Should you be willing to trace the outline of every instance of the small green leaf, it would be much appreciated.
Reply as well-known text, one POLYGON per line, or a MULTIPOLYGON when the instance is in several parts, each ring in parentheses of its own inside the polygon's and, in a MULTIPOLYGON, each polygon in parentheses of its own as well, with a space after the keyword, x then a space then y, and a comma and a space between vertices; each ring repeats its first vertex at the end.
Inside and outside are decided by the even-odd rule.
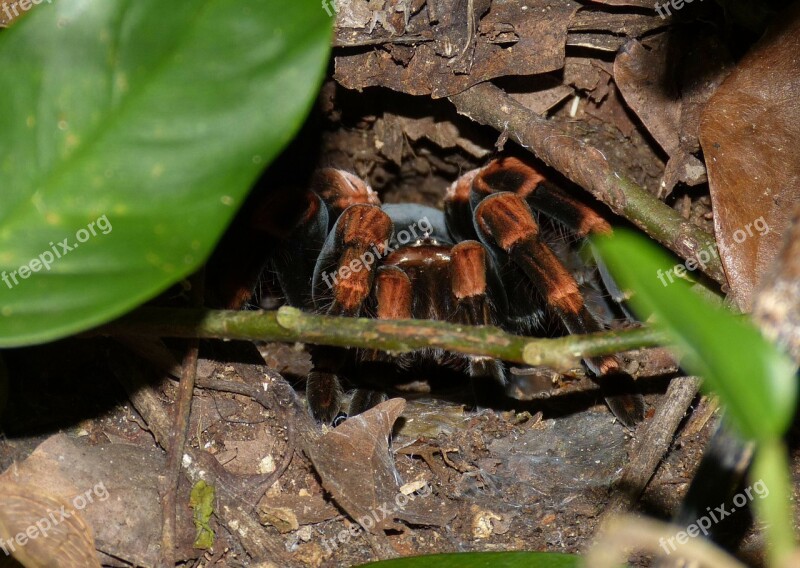
POLYGON ((209 521, 213 512, 213 507, 215 496, 215 488, 205 483, 202 479, 194 485, 191 491, 189 504, 193 511, 194 522, 197 530, 197 536, 193 547, 200 549, 208 549, 212 547, 215 535, 209 524, 209 521))
POLYGON ((190 0, 165 3, 159 0, 73 0, 39 4, 0 36, 0 346, 12 346, 52 340, 113 319, 154 296, 196 270, 203 263, 261 171, 294 136, 311 105, 327 63, 332 21, 316 0, 190 0))
POLYGON ((683 358, 682 364, 691 372, 704 377, 704 386, 717 394, 728 409, 731 420, 744 436, 757 440, 764 440, 780 436, 787 428, 793 415, 797 398, 797 384, 793 362, 762 336, 758 330, 742 317, 712 306, 691 291, 687 282, 681 279, 670 282, 664 275, 672 263, 667 255, 642 237, 629 232, 619 231, 611 239, 597 239, 597 244, 613 275, 623 287, 634 292, 631 302, 637 313, 653 313, 657 322, 673 339, 683 358))
POLYGON ((401 558, 366 564, 362 566, 381 568, 428 568, 432 566, 439 568, 576 568, 579 564, 580 556, 556 553, 532 552, 472 552, 468 553, 438 554, 401 558))

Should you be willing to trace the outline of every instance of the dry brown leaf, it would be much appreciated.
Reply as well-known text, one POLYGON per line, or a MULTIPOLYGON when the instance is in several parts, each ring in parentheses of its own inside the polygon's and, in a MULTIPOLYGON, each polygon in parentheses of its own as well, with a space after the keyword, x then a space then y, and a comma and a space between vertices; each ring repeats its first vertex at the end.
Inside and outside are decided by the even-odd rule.
POLYGON ((366 530, 374 534, 382 534, 383 529, 403 529, 394 520, 401 519, 411 523, 442 526, 455 516, 429 492, 423 496, 406 496, 400 492, 399 478, 387 443, 394 424, 403 411, 406 403, 404 399, 396 398, 387 401, 361 414, 352 417, 319 438, 316 443, 305 448, 326 489, 343 509, 366 530))
MULTIPOLYGON (((86 521, 93 527, 97 550, 142 566, 155 566, 159 557, 161 514, 158 473, 164 469, 164 457, 157 449, 150 450, 127 444, 102 444, 89 447, 84 439, 73 440, 62 433, 47 439, 23 462, 3 472, 0 481, 32 485, 68 503, 82 504, 82 499, 92 498, 81 510, 86 521)), ((191 557, 191 544, 194 539, 194 529, 190 512, 187 507, 179 520, 180 542, 187 544, 179 552, 185 558, 191 557)))
POLYGON ((570 33, 593 32, 603 32, 616 35, 625 35, 629 37, 639 37, 666 25, 665 21, 654 14, 639 14, 627 12, 613 12, 599 11, 593 8, 589 9, 583 8, 574 15, 569 27, 570 33))
POLYGON ((463 137, 457 126, 452 121, 440 120, 430 116, 420 117, 412 117, 399 115, 385 112, 382 120, 376 121, 376 137, 382 140, 381 153, 394 161, 397 165, 401 164, 403 145, 406 137, 415 142, 424 138, 444 149, 459 148, 478 158, 486 156, 491 150, 479 146, 467 138, 463 137), (384 136, 379 136, 383 130, 384 136))
POLYGON ((669 32, 655 35, 641 42, 632 39, 616 57, 614 65, 614 79, 627 104, 636 114, 669 158, 659 190, 659 197, 668 196, 679 181, 693 186, 707 181, 705 167, 693 154, 699 150, 698 139, 699 118, 697 108, 707 101, 726 73, 726 54, 714 38, 669 32), (674 61, 676 53, 686 54, 682 61, 674 61))
POLYGON ((731 295, 741 310, 748 311, 761 278, 777 254, 794 205, 800 200, 800 47, 800 3, 796 2, 791 9, 776 18, 775 26, 757 43, 723 83, 707 105, 702 115, 701 141, 708 170, 716 234, 722 262, 731 286, 731 295))
POLYGON ((560 79, 547 75, 539 75, 534 77, 516 78, 512 81, 508 81, 504 86, 510 96, 537 114, 543 115, 560 103, 574 94, 574 89, 562 83, 560 79))
MULTIPOLYGON (((421 10, 414 18, 405 33, 425 31, 434 40, 417 44, 413 49, 406 45, 394 45, 372 48, 364 52, 343 53, 335 58, 335 79, 345 87, 359 90, 371 86, 382 86, 398 91, 416 95, 429 95, 438 98, 458 93, 480 82, 499 77, 545 73, 563 68, 567 28, 573 14, 580 6, 578 2, 570 0, 554 3, 547 0, 529 0, 522 4, 514 0, 494 0, 488 13, 478 22, 471 65, 462 68, 454 63, 463 51, 466 39, 453 37, 455 28, 429 21, 429 10, 421 10)), ((437 9, 442 15, 464 10, 458 0, 440 0, 437 9)))
POLYGON ((351 45, 377 39, 388 39, 409 32, 413 32, 409 25, 409 21, 413 15, 418 13, 427 0, 338 0, 322 4, 329 13, 336 8, 336 19, 335 28, 337 44, 351 45))
POLYGON ((791 227, 787 232, 785 242, 775 265, 764 281, 764 287, 758 291, 753 308, 753 317, 766 337, 777 344, 783 346, 796 362, 800 363, 800 203, 797 203, 792 216, 791 227))
POLYGON ((73 504, 34 486, 21 484, 6 480, 0 483, 0 546, 26 567, 35 568, 100 568, 91 529, 84 520, 81 511, 73 504))

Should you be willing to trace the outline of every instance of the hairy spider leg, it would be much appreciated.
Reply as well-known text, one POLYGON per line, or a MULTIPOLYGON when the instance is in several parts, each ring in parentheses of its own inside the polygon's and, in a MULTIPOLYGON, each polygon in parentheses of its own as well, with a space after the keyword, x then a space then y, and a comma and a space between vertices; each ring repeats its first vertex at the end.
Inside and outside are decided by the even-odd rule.
MULTIPOLYGON (((492 161, 483 168, 467 173, 455 185, 454 198, 462 203, 467 199, 474 210, 488 196, 498 192, 511 192, 523 198, 532 211, 540 212, 564 225, 579 237, 594 235, 607 235, 613 233, 610 224, 593 209, 550 182, 535 168, 515 157, 504 157, 492 161)), ((605 265, 591 243, 590 248, 595 258, 600 277, 606 289, 614 300, 620 303, 622 310, 632 319, 622 302, 626 297, 611 277, 605 265)), ((619 360, 615 357, 591 358, 584 361, 593 373, 599 375, 611 373, 619 369, 619 360)), ((644 405, 642 398, 638 395, 630 400, 630 414, 637 417, 643 413, 644 405)), ((627 377, 616 381, 614 388, 631 390, 632 381, 627 377)), ((520 302, 518 297, 509 300, 513 306, 525 306, 525 301, 520 302)), ((602 327, 590 313, 588 321, 597 323, 598 330, 602 327)), ((518 318, 514 323, 518 325, 524 318, 518 318)), ((537 324, 535 316, 530 321, 537 324)), ((513 317, 515 310, 512 306, 511 312, 513 317)), ((612 389, 609 384, 605 391, 612 389)), ((514 296, 514 290, 509 292, 514 296)))
POLYGON ((370 295, 378 263, 388 250, 393 233, 393 223, 389 216, 376 205, 355 204, 347 208, 337 220, 322 249, 313 275, 313 297, 316 310, 325 314, 352 317, 360 316, 365 302, 370 295))
MULTIPOLYGON (((375 315, 377 319, 388 320, 412 319, 412 311, 413 293, 411 281, 406 273, 394 266, 379 266, 374 283, 375 315)), ((391 356, 382 351, 371 349, 362 349, 359 354, 363 370, 360 374, 361 385, 377 376, 389 381, 396 376, 395 365, 391 356)), ((359 386, 355 391, 350 403, 350 414, 354 415, 363 412, 385 400, 386 396, 384 391, 359 386)))
MULTIPOLYGON (((555 314, 569 333, 578 334, 600 331, 602 327, 586 308, 577 283, 550 248, 541 239, 538 225, 529 206, 519 194, 506 192, 493 193, 479 202, 475 210, 475 225, 482 242, 501 258, 505 256, 521 269, 540 297, 544 299, 548 310, 555 314)), ((613 386, 607 381, 599 381, 610 409, 626 425, 631 426, 643 418, 644 402, 639 395, 618 394, 618 385, 613 386)), ((597 357, 585 361, 590 370, 597 376, 618 372, 620 366, 616 357, 597 357)), ((620 383, 626 375, 621 375, 613 380, 620 383)))
POLYGON ((216 275, 209 283, 209 305, 228 309, 242 309, 253 296, 265 268, 272 272, 289 304, 306 309, 312 309, 310 285, 316 259, 328 233, 328 211, 322 200, 311 191, 289 191, 281 187, 262 196, 247 209, 239 212, 239 219, 226 234, 209 262, 214 269, 208 272, 216 275))
POLYGON ((341 348, 328 346, 313 345, 308 347, 312 362, 312 369, 306 377, 306 398, 312 415, 316 420, 328 424, 332 424, 339 414, 344 400, 344 393, 339 376, 342 368, 346 364, 347 351, 341 348))
MULTIPOLYGON (((535 168, 515 157, 505 157, 491 161, 485 167, 465 175, 470 181, 471 192, 468 197, 473 208, 484 198, 493 193, 500 191, 507 191, 518 194, 525 199, 532 211, 538 211, 566 226, 578 237, 585 237, 593 235, 610 235, 612 231, 611 225, 593 209, 558 186, 550 182, 535 168)), ((594 246, 590 244, 590 249, 595 259, 601 280, 612 299, 620 304, 624 312, 632 319, 631 315, 622 303, 626 297, 611 276, 594 246)))
POLYGON ((380 201, 376 192, 363 180, 357 176, 347 171, 333 168, 322 168, 314 172, 311 181, 311 190, 324 201, 329 211, 330 229, 341 214, 345 210, 350 206, 355 204, 380 205, 380 201))
POLYGON ((376 309, 376 318, 384 320, 397 320, 413 318, 412 310, 413 298, 413 291, 410 278, 403 270, 395 266, 381 266, 378 270, 375 283, 376 309))
POLYGON ((475 169, 464 174, 451 184, 446 194, 444 202, 444 210, 448 229, 455 241, 477 240, 478 236, 474 227, 472 211, 473 207, 471 203, 472 185, 474 179, 481 170, 475 169))
MULTIPOLYGON (((451 321, 472 325, 497 325, 496 308, 491 298, 500 299, 500 291, 490 295, 490 282, 493 275, 491 262, 486 249, 480 242, 473 240, 464 240, 451 248, 450 277, 452 293, 455 300, 455 309, 451 321)), ((469 356, 468 373, 473 377, 490 376, 501 384, 505 384, 505 374, 502 362, 489 357, 469 356)))
POLYGON ((312 192, 306 192, 302 194, 305 202, 305 209, 300 214, 288 215, 284 218, 280 218, 281 212, 287 212, 286 208, 274 206, 269 209, 270 222, 263 225, 265 232, 269 226, 275 236, 280 240, 281 246, 275 248, 270 264, 276 276, 284 296, 290 305, 308 310, 313 310, 311 282, 316 264, 315 260, 328 234, 329 215, 321 199, 312 192), (286 227, 287 221, 294 224, 291 228, 286 227))
MULTIPOLYGON (((314 307, 317 312, 333 315, 356 317, 360 316, 370 295, 375 278, 377 262, 386 251, 393 233, 393 225, 389 216, 376 205, 356 204, 348 207, 339 217, 323 246, 316 265, 312 281, 314 307)), ((332 422, 342 408, 343 396, 339 374, 345 362, 347 351, 341 348, 312 348, 313 371, 307 377, 307 396, 312 414, 320 421, 332 422)))
POLYGON ((610 224, 592 208, 573 197, 556 185, 548 182, 546 178, 534 168, 515 157, 506 157, 494 160, 476 172, 472 177, 470 199, 473 209, 481 201, 492 193, 503 192, 512 192, 525 199, 531 210, 540 212, 570 228, 576 235, 583 237, 593 234, 610 234, 612 230, 610 224))

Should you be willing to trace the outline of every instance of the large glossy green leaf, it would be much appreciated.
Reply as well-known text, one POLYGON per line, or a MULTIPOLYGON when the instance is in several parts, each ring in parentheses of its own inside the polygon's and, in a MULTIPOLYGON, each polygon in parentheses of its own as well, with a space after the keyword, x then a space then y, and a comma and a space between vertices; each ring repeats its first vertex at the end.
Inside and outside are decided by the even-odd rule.
POLYGON ((662 276, 673 266, 668 256, 644 238, 627 232, 619 231, 612 239, 598 239, 597 244, 612 273, 622 286, 634 292, 631 302, 637 313, 654 313, 657 323, 669 333, 684 356, 682 363, 688 370, 703 377, 705 387, 717 393, 729 412, 730 418, 744 436, 760 441, 780 436, 789 425, 796 405, 797 389, 794 363, 765 339, 758 330, 742 317, 712 306, 691 291, 686 281, 673 277, 673 282, 662 276))
POLYGON ((580 557, 575 555, 537 552, 476 552, 472 553, 440 554, 394 559, 362 565, 371 568, 475 568, 574 568, 579 566, 580 557))
POLYGON ((331 20, 316 0, 176 0, 70 0, 36 5, 25 18, 0 34, 0 278, 0 347, 39 342, 64 336, 117 317, 194 271, 205 259, 259 173, 293 137, 310 106, 327 62, 331 20), (66 251, 58 244, 65 240, 72 250, 66 251))

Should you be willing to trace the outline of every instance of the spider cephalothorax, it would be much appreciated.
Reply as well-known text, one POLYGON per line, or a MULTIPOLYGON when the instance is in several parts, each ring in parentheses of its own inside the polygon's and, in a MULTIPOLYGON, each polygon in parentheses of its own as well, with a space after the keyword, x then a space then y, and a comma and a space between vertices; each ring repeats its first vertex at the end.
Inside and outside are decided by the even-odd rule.
MULTIPOLYGON (((599 331, 603 327, 588 310, 577 283, 541 235, 534 211, 543 213, 581 237, 594 233, 610 233, 609 224, 588 206, 549 183, 535 170, 516 158, 502 158, 460 177, 447 192, 444 213, 433 208, 410 204, 381 206, 377 196, 362 179, 341 170, 325 169, 315 173, 310 191, 296 198, 301 204, 280 232, 282 243, 270 264, 290 305, 332 315, 389 319, 433 319, 476 325, 491 324, 521 334, 539 335, 554 322, 567 334, 599 331)), ((348 353, 343 349, 318 347, 312 349, 313 369, 308 378, 307 393, 312 413, 320 420, 332 421, 343 403, 339 375, 348 353)), ((503 363, 487 358, 458 355, 430 349, 393 359, 402 368, 420 357, 466 371, 471 377, 487 376, 504 381, 503 363)), ((642 417, 641 397, 628 393, 610 396, 605 396, 613 412, 627 425, 642 417)), ((615 357, 601 357, 585 360, 588 369, 597 377, 620 371, 615 357)), ((361 389, 351 404, 351 414, 379 401, 380 395, 361 389)), ((357 354, 361 362, 386 361, 386 355, 361 349, 357 354)), ((275 208, 266 217, 282 216, 275 208)))

